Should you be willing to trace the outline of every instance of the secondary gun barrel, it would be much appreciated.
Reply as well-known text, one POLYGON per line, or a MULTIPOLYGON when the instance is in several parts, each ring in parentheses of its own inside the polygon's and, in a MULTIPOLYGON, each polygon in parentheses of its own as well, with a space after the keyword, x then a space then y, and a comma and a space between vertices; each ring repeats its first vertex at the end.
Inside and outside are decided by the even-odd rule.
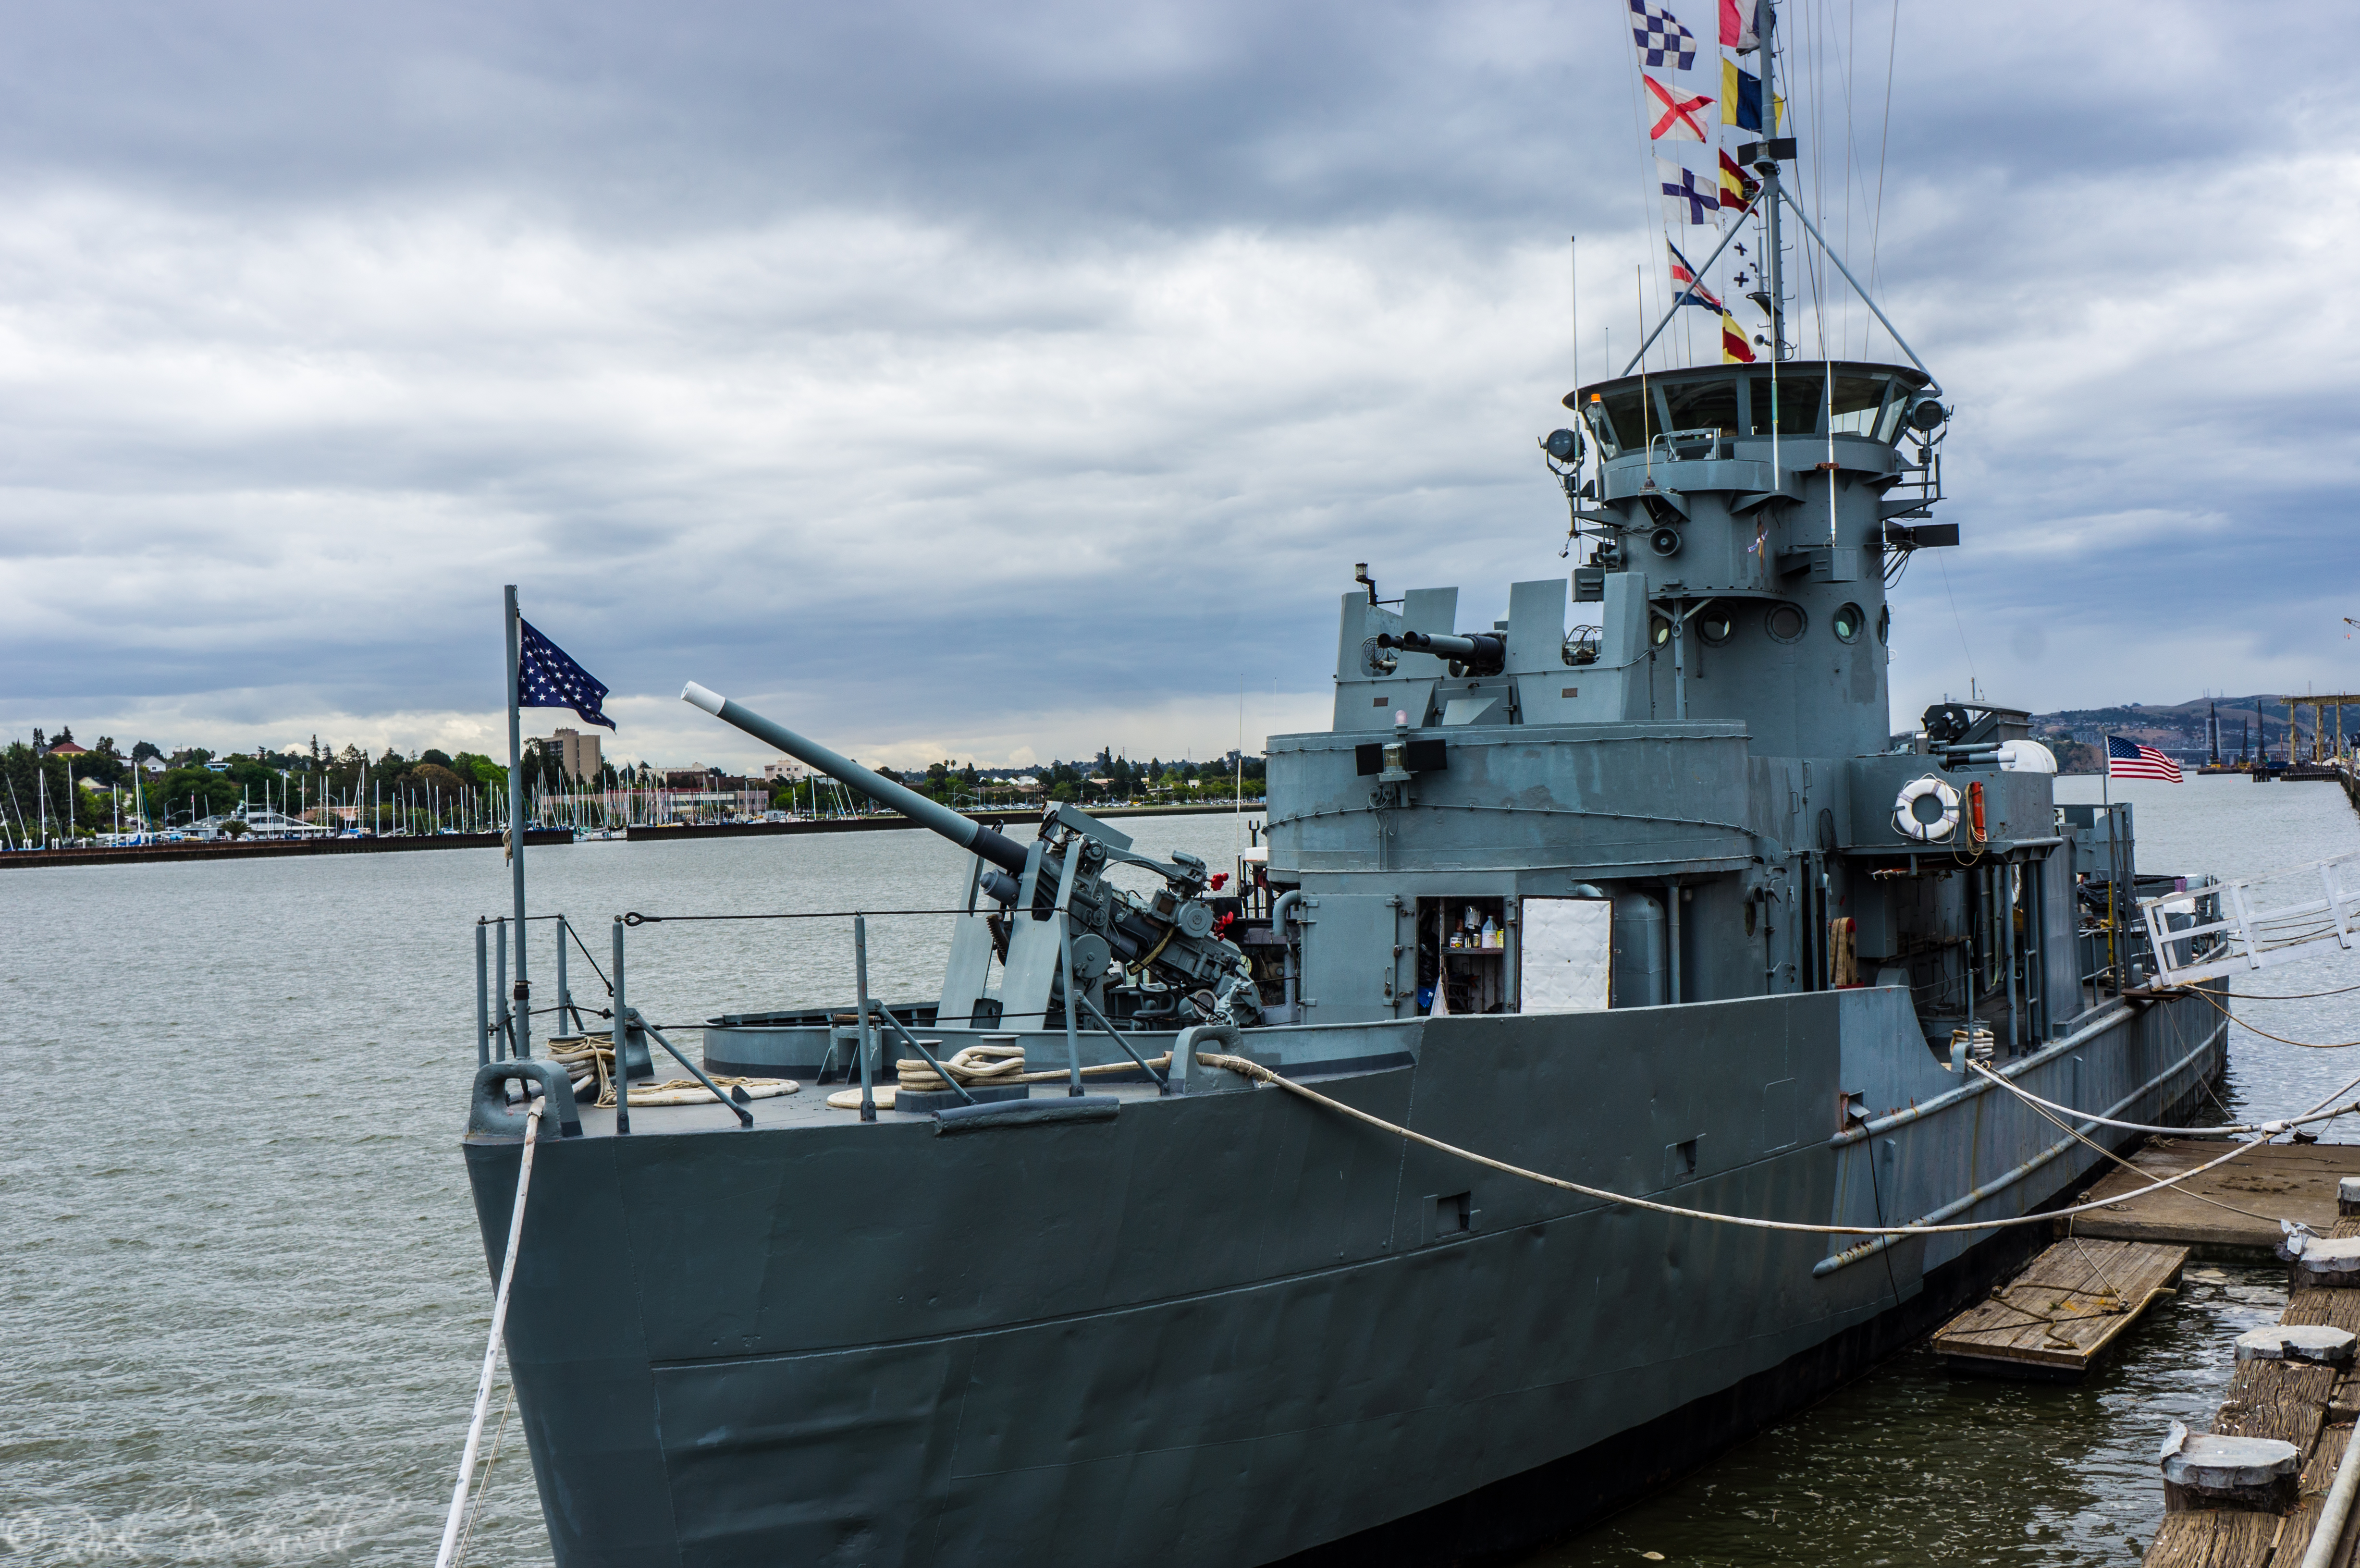
POLYGON ((847 785, 1014 875, 1022 875, 1029 854, 1025 846, 876 773, 693 681, 684 687, 682 699, 847 785))
POLYGON ((1475 668, 1478 671, 1495 673, 1504 665, 1505 638, 1498 634, 1478 634, 1472 637, 1408 631, 1397 634, 1381 634, 1377 639, 1379 646, 1427 653, 1475 668))

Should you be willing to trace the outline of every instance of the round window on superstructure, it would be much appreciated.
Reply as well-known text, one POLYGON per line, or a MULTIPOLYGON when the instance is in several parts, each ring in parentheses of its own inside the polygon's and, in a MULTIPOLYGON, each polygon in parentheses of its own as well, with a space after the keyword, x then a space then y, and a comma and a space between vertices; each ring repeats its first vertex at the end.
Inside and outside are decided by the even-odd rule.
POLYGON ((1848 603, 1838 609, 1831 620, 1831 629, 1840 641, 1850 643, 1856 642, 1863 626, 1864 615, 1860 606, 1848 603))
POLYGON ((1729 641, 1734 631, 1734 609, 1727 603, 1714 603, 1697 615, 1698 634, 1704 643, 1717 648, 1729 641))
POLYGON ((1772 606, 1765 617, 1765 628, 1774 640, 1788 643, 1797 641, 1808 628, 1808 616, 1800 607, 1790 603, 1780 603, 1772 606))
POLYGON ((1889 637, 1891 623, 1891 614, 1889 605, 1881 606, 1877 620, 1876 632, 1879 644, 1889 645, 1889 637))
POLYGON ((1650 636, 1652 645, 1656 648, 1664 648, 1669 644, 1673 631, 1672 622, 1665 615, 1658 614, 1652 617, 1650 636))

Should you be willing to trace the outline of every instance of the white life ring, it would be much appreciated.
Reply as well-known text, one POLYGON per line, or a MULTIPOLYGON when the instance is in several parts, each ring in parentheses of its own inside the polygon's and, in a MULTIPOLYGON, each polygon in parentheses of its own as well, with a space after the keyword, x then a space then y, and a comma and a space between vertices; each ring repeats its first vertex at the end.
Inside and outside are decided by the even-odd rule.
POLYGON ((1961 795, 1954 786, 1928 775, 1905 785, 1899 792, 1894 811, 1895 829, 1906 837, 1926 842, 1945 841, 1955 832, 1961 820, 1961 795), (1918 800, 1930 796, 1938 799, 1941 808, 1939 818, 1929 822, 1919 820, 1914 808, 1918 800))

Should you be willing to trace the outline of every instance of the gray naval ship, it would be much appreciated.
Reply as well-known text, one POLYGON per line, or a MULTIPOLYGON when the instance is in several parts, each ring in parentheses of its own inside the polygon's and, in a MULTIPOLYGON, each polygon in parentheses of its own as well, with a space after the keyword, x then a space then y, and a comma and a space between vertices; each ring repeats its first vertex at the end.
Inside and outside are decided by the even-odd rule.
MULTIPOLYGON (((1972 1057, 2049 1101, 2130 1122, 2170 1121, 2224 1069, 2224 1022, 2210 1007, 2147 995, 2134 898, 2207 884, 2136 874, 2130 807, 2060 806, 2021 712, 1939 703, 1897 745, 1887 713, 1889 572, 1958 532, 1933 520, 1947 409, 1921 365, 1797 360, 1781 342, 1763 363, 1624 376, 1569 394, 1579 419, 1544 442, 1581 545, 1573 570, 1511 585, 1506 617, 1469 627, 1449 586, 1384 598, 1362 572, 1340 603, 1330 727, 1268 738, 1267 831, 1232 887, 1192 857, 1143 855, 1117 827, 1067 806, 1015 833, 955 814, 701 687, 689 700, 969 851, 939 993, 712 1018, 703 1070, 803 1083, 778 1098, 600 1110, 548 1056, 498 1052, 478 1069, 464 1149, 488 1263, 499 1267, 519 1167, 522 1095, 545 1099, 506 1343, 555 1559, 561 1565, 1444 1563, 1491 1560, 1577 1527, 1776 1421, 1918 1337, 2027 1255, 2045 1227, 1899 1237, 1772 1233, 1638 1211, 1506 1176, 1348 1118, 1209 1058, 1246 1062, 1395 1125, 1530 1171, 1714 1214, 1866 1227, 2021 1216, 2066 1201, 2100 1157, 1962 1065, 1972 1057), (963 1082, 949 1059, 984 1043, 1021 1051, 1035 1083, 963 1082), (886 1094, 917 1062, 954 1087, 886 1094)), ((633 1074, 651 1049, 616 972, 617 1034, 633 1074)), ((1754 149, 1775 221, 1782 143, 1754 149)))

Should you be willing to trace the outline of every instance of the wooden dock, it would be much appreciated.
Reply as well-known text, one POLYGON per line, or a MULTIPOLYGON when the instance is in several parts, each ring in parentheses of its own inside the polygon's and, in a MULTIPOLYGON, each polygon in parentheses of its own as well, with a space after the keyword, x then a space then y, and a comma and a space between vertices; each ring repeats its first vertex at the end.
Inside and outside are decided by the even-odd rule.
POLYGON ((2052 1245, 2014 1279, 1936 1333, 1931 1348, 1951 1367, 1994 1375, 2062 1379, 2079 1378, 2153 1301, 2169 1292, 2189 1256, 2188 1247, 2153 1243, 2070 1237, 2052 1245))
MULTIPOLYGON (((2212 1428, 2217 1434, 2277 1439, 2295 1445, 2303 1457, 2295 1508, 2287 1513, 2230 1508, 2168 1511, 2143 1561, 2147 1568, 2298 1568, 2304 1559, 2325 1497, 2360 1412, 2354 1366, 2322 1366, 2296 1360, 2241 1359, 2212 1428)), ((2279 1321, 2285 1325, 2327 1325, 2360 1334, 2360 1288, 2297 1288, 2279 1321)), ((2340 1568, 2352 1563, 2360 1515, 2356 1509, 2332 1561, 2340 1568)), ((2360 1237, 2360 1217, 2333 1219, 2319 1231, 2333 1237, 2360 1237)), ((2291 1152, 2325 1152, 2331 1146, 2298 1146, 2291 1152)), ((2327 1203, 2335 1206, 2331 1181, 2327 1203)))
MULTIPOLYGON (((2342 1177, 2360 1177, 2360 1145, 2274 1143, 2261 1147, 2212 1172, 2116 1208, 2076 1216, 2059 1225, 2079 1237, 2185 1246, 2199 1258, 2274 1263, 2282 1234, 2278 1219, 2299 1220, 2324 1236, 2337 1221, 2337 1182, 2342 1177)), ((2137 1173, 2116 1167, 2076 1199, 2076 1203, 2124 1193, 2218 1158, 2228 1147, 2220 1141, 2157 1138, 2130 1157, 2137 1173)))

